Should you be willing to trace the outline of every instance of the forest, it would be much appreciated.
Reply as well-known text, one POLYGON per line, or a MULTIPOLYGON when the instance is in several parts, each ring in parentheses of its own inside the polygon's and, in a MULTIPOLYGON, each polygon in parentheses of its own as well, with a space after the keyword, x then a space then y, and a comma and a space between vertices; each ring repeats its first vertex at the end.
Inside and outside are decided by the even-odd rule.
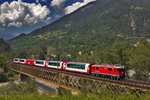
POLYGON ((67 61, 91 63, 100 64, 117 64, 121 65, 125 67, 127 74, 129 70, 133 70, 135 72, 133 76, 129 78, 133 79, 146 81, 150 81, 149 77, 150 69, 150 44, 148 40, 144 39, 139 39, 136 43, 125 41, 115 41, 112 45, 104 47, 95 47, 97 48, 90 50, 92 49, 87 48, 80 50, 75 50, 62 52, 63 48, 61 45, 54 46, 56 47, 49 46, 44 43, 41 43, 38 47, 34 47, 30 49, 26 50, 23 49, 19 50, 15 50, 11 49, 11 51, 6 51, 1 53, 0 57, 1 73, 1 74, 4 79, 4 75, 8 80, 10 75, 11 77, 11 72, 8 71, 9 66, 5 63, 12 62, 13 58, 35 59, 45 60, 58 61, 67 61))

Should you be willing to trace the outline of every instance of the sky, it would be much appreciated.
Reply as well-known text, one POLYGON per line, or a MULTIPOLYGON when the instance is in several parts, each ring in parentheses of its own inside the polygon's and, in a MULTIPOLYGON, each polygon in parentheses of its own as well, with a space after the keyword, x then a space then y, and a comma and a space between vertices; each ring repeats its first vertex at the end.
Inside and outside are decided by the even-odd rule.
POLYGON ((89 3, 90 2, 97 1, 95 0, 0 0, 0 38, 7 40, 19 35, 19 34, 24 33, 28 34, 34 30, 51 23, 57 20, 63 16, 64 16, 73 12, 79 8, 89 3))

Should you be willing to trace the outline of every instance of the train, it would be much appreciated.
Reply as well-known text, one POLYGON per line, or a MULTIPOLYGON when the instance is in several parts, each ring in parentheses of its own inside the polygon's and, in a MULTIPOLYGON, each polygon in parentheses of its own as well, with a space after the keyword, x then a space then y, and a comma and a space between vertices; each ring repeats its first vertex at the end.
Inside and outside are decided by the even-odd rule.
POLYGON ((115 79, 119 80, 120 79, 125 79, 126 75, 124 66, 116 65, 96 65, 93 63, 89 63, 73 62, 58 61, 54 61, 40 60, 28 59, 24 59, 14 58, 13 61, 15 63, 30 65, 38 67, 40 67, 54 69, 60 70, 67 71, 75 73, 78 73, 90 75, 97 77, 101 77, 115 79))

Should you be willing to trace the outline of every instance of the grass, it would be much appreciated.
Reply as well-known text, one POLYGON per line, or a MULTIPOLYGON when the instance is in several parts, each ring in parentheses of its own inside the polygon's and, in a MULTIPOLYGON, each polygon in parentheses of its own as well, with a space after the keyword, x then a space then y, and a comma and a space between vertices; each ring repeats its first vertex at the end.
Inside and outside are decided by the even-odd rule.
POLYGON ((32 93, 34 94, 23 95, 19 94, 17 95, 18 94, 14 95, 0 95, 0 100, 99 100, 99 99, 95 97, 97 96, 82 96, 84 95, 75 96, 63 95, 65 96, 51 97, 53 96, 43 94, 43 95, 36 94, 32 93))
MULTIPOLYGON (((0 100, 100 100, 102 99, 98 97, 102 95, 97 96, 95 95, 77 95, 75 96, 67 94, 62 96, 56 96, 56 97, 49 95, 44 94, 40 95, 35 93, 30 93, 32 94, 28 94, 22 95, 23 94, 8 95, 0 95, 0 100)), ((150 96, 148 93, 147 95, 140 98, 138 98, 134 95, 127 95, 119 96, 118 100, 150 100, 150 96)), ((111 98, 105 97, 103 97, 102 100, 116 100, 111 98)))
MULTIPOLYGON (((26 82, 17 84, 13 83, 10 83, 4 87, 1 87, 0 90, 0 100, 116 100, 116 98, 112 96, 114 95, 109 94, 109 92, 102 92, 96 95, 92 94, 85 94, 81 92, 78 93, 78 95, 73 95, 71 91, 72 90, 68 90, 61 88, 59 88, 59 95, 52 94, 54 95, 46 94, 40 94, 37 92, 37 88, 35 84, 35 80, 27 80, 26 82)), ((125 93, 127 94, 117 95, 118 100, 150 100, 150 93, 148 93, 144 95, 140 98, 135 95, 137 94, 131 93, 125 93)))
POLYGON ((2 73, 4 71, 1 67, 0 69, 0 73, 2 73))

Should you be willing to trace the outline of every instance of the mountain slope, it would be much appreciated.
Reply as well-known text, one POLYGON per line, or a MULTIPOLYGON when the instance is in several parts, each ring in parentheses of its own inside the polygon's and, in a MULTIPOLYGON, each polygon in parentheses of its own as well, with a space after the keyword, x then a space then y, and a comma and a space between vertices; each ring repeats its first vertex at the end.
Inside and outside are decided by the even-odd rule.
POLYGON ((108 45, 113 43, 116 39, 120 39, 123 40, 127 37, 132 36, 143 36, 147 37, 149 36, 150 28, 149 29, 150 23, 149 19, 150 17, 150 6, 148 5, 140 5, 131 3, 124 0, 98 0, 95 2, 89 3, 89 4, 85 6, 70 14, 63 17, 57 21, 51 24, 36 30, 32 32, 28 35, 26 35, 20 38, 9 41, 9 44, 14 48, 18 49, 23 48, 28 49, 34 46, 38 46, 42 41, 46 44, 55 48, 59 48, 62 52, 72 52, 87 49, 91 50, 97 47, 100 47, 104 45, 108 45))
POLYGON ((10 48, 8 44, 2 39, 0 39, 0 53, 10 51, 10 48))
POLYGON ((145 4, 149 2, 149 0, 124 0, 132 3, 141 4, 145 4))

